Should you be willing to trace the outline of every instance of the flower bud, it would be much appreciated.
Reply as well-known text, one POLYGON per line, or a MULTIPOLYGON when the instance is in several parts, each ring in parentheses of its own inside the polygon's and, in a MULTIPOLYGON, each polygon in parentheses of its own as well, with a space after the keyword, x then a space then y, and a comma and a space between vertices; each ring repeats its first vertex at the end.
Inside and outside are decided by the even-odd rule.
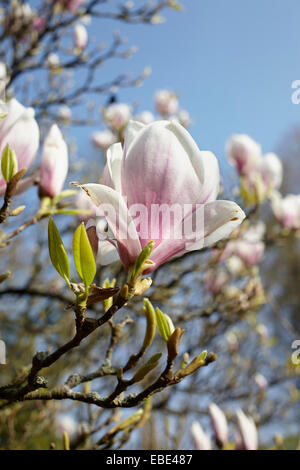
POLYGON ((92 141, 94 145, 104 151, 108 149, 112 144, 116 142, 116 137, 113 132, 108 129, 106 129, 106 130, 94 132, 92 135, 92 141))
POLYGON ((191 428, 191 432, 194 442, 195 446, 197 450, 211 450, 211 443, 210 438, 203 430, 201 426, 198 422, 193 422, 191 428))
POLYGON ((122 103, 115 103, 110 105, 102 111, 104 120, 110 125, 113 130, 117 131, 121 131, 126 126, 129 121, 131 117, 131 108, 129 105, 122 103))
POLYGON ((209 412, 211 417, 212 423, 214 429, 216 441, 218 446, 223 447, 228 443, 228 434, 229 434, 227 422, 226 417, 224 413, 215 403, 211 403, 209 406, 209 412))
POLYGON ((42 154, 42 161, 40 171, 40 182, 39 186, 41 195, 53 198, 61 192, 68 172, 68 151, 67 146, 57 125, 53 124, 51 127, 49 132, 45 139, 42 154))
POLYGON ((87 46, 88 40, 88 36, 86 28, 81 24, 76 24, 74 28, 74 34, 73 38, 74 40, 74 44, 76 48, 82 51, 87 46))
POLYGON ((235 166, 239 174, 244 175, 248 174, 249 172, 259 164, 261 156, 261 146, 246 134, 234 134, 229 140, 226 145, 226 149, 230 163, 235 166))
POLYGON ((178 108, 178 100, 174 92, 171 91, 166 89, 162 89, 164 90, 158 90, 155 95, 154 99, 155 103, 155 107, 158 112, 159 113, 163 116, 169 116, 173 115, 177 112, 178 108))
POLYGON ((255 423, 253 418, 246 416, 240 408, 236 413, 237 418, 238 432, 238 448, 242 450, 258 450, 258 435, 255 423))

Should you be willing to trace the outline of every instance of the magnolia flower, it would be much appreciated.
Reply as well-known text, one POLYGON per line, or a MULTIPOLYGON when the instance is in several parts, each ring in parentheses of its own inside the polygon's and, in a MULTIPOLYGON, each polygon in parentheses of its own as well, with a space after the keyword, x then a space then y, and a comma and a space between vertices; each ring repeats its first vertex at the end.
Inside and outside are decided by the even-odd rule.
POLYGON ((226 246, 220 258, 220 262, 224 262, 230 260, 233 256, 241 259, 246 266, 253 266, 260 262, 263 256, 265 248, 265 244, 262 240, 265 230, 265 225, 260 222, 259 223, 250 227, 242 234, 242 238, 229 241, 226 246))
POLYGON ((46 17, 40 16, 39 17, 38 15, 33 18, 32 23, 33 30, 37 32, 38 33, 42 32, 45 28, 47 23, 47 21, 46 17))
POLYGON ((134 118, 135 120, 140 122, 146 125, 152 123, 155 119, 153 115, 150 111, 144 111, 142 112, 134 118))
POLYGON ((55 68, 59 66, 60 65, 60 61, 59 56, 55 53, 49 53, 46 59, 46 65, 50 68, 55 68))
POLYGON ((267 379, 262 375, 263 374, 257 373, 254 378, 254 380, 260 391, 264 391, 266 390, 268 386, 268 382, 267 379))
POLYGON ((87 0, 52 0, 53 2, 61 5, 66 9, 72 13, 76 13, 79 8, 86 3, 87 0))
POLYGON ((92 135, 92 141, 94 145, 98 147, 102 150, 108 150, 106 149, 112 145, 112 144, 116 142, 116 137, 113 132, 108 129, 104 129, 106 130, 94 132, 92 135))
POLYGON ((258 435, 255 423, 252 417, 247 417, 240 408, 236 413, 237 418, 238 432, 238 448, 242 450, 257 450, 258 446, 258 435))
POLYGON ((86 28, 81 24, 76 24, 74 28, 74 41, 75 47, 81 50, 85 49, 86 45, 87 47, 88 38, 88 34, 86 28))
POLYGON ((261 153, 261 146, 246 134, 233 134, 226 144, 226 149, 228 156, 229 160, 233 166, 235 166, 239 174, 243 175, 247 174, 260 163, 261 153))
POLYGON ((196 421, 192 423, 191 430, 191 434, 193 438, 196 449, 197 450, 211 450, 211 443, 210 438, 203 430, 201 426, 198 421, 197 423, 196 421))
POLYGON ((296 195, 290 194, 283 198, 279 193, 274 193, 271 198, 272 206, 273 211, 276 218, 284 229, 291 230, 300 230, 300 194, 296 195))
POLYGON ((126 126, 128 122, 131 118, 131 108, 129 105, 121 103, 113 103, 103 110, 103 116, 105 121, 111 126, 113 130, 118 131, 122 130, 126 126))
POLYGON ((68 171, 68 151, 67 146, 57 125, 53 124, 51 127, 49 132, 45 139, 42 154, 42 161, 40 171, 40 182, 39 187, 42 195, 51 197, 52 198, 58 195, 62 190, 68 171))
POLYGON ((188 112, 189 111, 183 110, 185 109, 180 109, 177 114, 180 124, 186 128, 192 125, 192 121, 188 112))
POLYGON ((277 189, 281 186, 283 173, 281 161, 276 154, 272 153, 267 153, 262 159, 258 170, 267 189, 277 189))
POLYGON ((110 147, 107 152, 107 164, 104 171, 101 184, 87 184, 82 186, 96 206, 102 208, 114 237, 111 243, 116 243, 122 263, 127 270, 134 264, 141 251, 152 239, 156 244, 151 254, 152 266, 147 272, 152 271, 170 258, 211 245, 228 236, 244 220, 245 214, 237 204, 228 200, 216 201, 219 189, 219 169, 217 159, 211 152, 201 151, 187 131, 178 122, 158 121, 146 126, 137 122, 130 122, 125 133, 124 150, 119 142, 110 147))
POLYGON ((164 89, 165 90, 159 90, 156 92, 154 97, 155 105, 156 110, 163 116, 168 116, 172 115, 176 113, 178 109, 178 100, 176 95, 172 91, 164 89))
POLYGON ((69 121, 71 119, 72 115, 72 113, 71 109, 67 106, 65 105, 63 105, 59 108, 58 113, 59 118, 65 121, 69 121))
MULTIPOLYGON (((34 110, 31 108, 26 108, 15 99, 13 99, 7 103, 7 115, 0 123, 0 156, 7 143, 15 152, 18 160, 18 166, 19 170, 30 167, 36 155, 39 145, 39 128, 34 116, 34 110)), ((5 180, 0 176, 0 194, 4 194, 6 186, 5 180)))
POLYGON ((205 288, 213 294, 215 295, 221 292, 222 288, 228 283, 228 276, 225 270, 220 270, 216 272, 212 270, 207 273, 207 274, 205 278, 205 288))
POLYGON ((209 406, 209 412, 211 417, 212 423, 214 430, 217 444, 223 447, 228 443, 228 436, 229 432, 226 417, 224 413, 215 403, 211 403, 209 406))

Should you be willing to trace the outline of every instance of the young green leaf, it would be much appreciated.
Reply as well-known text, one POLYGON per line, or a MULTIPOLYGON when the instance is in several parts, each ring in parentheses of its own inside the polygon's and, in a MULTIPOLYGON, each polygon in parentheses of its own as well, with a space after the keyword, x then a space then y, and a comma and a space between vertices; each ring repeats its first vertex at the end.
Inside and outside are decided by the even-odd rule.
POLYGON ((167 343, 169 339, 174 330, 175 329, 171 319, 158 308, 156 308, 156 320, 157 328, 159 333, 163 338, 167 343))
POLYGON ((67 254, 60 236, 57 228, 53 220, 49 217, 48 230, 48 242, 50 258, 53 265, 56 270, 66 281, 70 286, 69 277, 70 277, 69 272, 69 264, 67 254))
POLYGON ((74 234, 73 241, 73 255, 76 269, 79 275, 87 287, 91 284, 95 276, 96 272, 96 267, 93 252, 83 223, 76 230, 74 234))
POLYGON ((150 241, 143 249, 139 255, 134 265, 130 274, 130 278, 132 282, 136 281, 136 280, 141 273, 142 275, 144 268, 145 270, 145 264, 147 261, 154 247, 155 243, 154 241, 150 241))
POLYGON ((7 184, 18 171, 18 163, 15 152, 11 149, 10 148, 8 144, 7 144, 4 149, 2 153, 1 164, 1 168, 2 174, 7 184))

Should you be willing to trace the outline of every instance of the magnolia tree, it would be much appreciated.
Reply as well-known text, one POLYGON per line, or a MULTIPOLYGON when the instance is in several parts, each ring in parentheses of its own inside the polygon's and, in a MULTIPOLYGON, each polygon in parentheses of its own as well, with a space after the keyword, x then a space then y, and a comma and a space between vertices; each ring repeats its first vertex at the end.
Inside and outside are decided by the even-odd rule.
POLYGON ((0 347, 0 446, 4 449, 74 449, 149 448, 244 449, 296 447, 299 362, 299 344, 296 330, 276 298, 276 290, 264 278, 275 249, 296 246, 300 227, 300 195, 279 193, 283 174, 281 160, 273 153, 263 154, 260 145, 247 135, 230 135, 225 150, 240 183, 231 192, 227 181, 221 183, 218 160, 212 152, 200 149, 187 130, 193 124, 187 111, 181 108, 178 95, 167 88, 155 92, 153 112, 119 101, 121 87, 140 85, 149 72, 147 67, 138 78, 121 75, 100 84, 97 71, 108 60, 131 57, 134 48, 124 49, 122 36, 116 32, 111 45, 99 44, 89 38, 89 27, 107 18, 122 22, 155 24, 161 22, 160 12, 165 8, 181 9, 175 0, 146 3, 136 7, 132 1, 118 7, 105 0, 50 0, 42 2, 2 2, 0 64, 2 100, 0 109, 1 195, 0 224, 1 270, 0 347), (100 127, 90 135, 97 161, 84 166, 66 136, 73 125, 86 126, 87 133, 95 122, 100 127), (87 98, 86 116, 83 111, 87 98))

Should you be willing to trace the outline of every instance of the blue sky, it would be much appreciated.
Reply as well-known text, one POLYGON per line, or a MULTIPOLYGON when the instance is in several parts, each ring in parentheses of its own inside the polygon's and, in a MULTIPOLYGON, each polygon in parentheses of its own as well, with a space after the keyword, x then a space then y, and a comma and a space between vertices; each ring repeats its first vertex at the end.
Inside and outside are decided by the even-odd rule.
POLYGON ((142 88, 121 91, 119 101, 139 101, 142 109, 152 109, 153 92, 159 88, 169 87, 181 95, 180 104, 189 111, 194 121, 191 133, 201 148, 213 150, 222 161, 225 141, 233 133, 248 133, 261 143, 265 152, 274 150, 283 134, 294 124, 300 121, 300 107, 291 103, 291 83, 300 77, 300 1, 293 0, 181 0, 185 8, 181 14, 170 10, 163 12, 167 22, 158 26, 117 24, 110 21, 102 21, 100 29, 89 28, 91 36, 96 35, 98 41, 109 40, 112 29, 118 28, 129 39, 129 43, 139 46, 139 51, 130 61, 118 62, 108 68, 112 71, 137 73, 146 65, 151 65, 153 72, 142 88))

